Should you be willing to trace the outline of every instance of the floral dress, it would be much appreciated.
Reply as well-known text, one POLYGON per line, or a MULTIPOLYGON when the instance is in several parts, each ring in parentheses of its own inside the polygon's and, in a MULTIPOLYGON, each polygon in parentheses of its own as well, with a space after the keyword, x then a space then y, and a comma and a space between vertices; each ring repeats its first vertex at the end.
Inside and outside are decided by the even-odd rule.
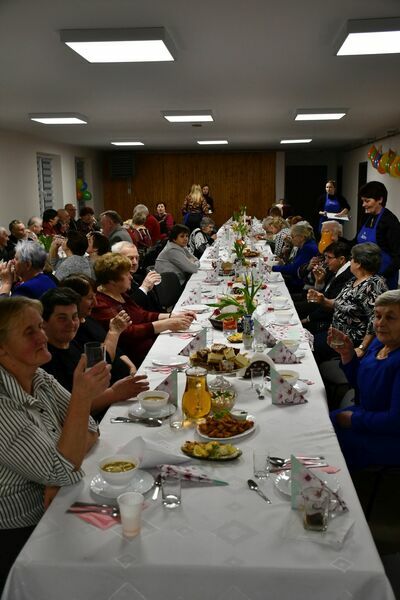
POLYGON ((355 346, 359 345, 366 334, 373 335, 374 331, 373 329, 374 307, 376 298, 388 289, 384 279, 378 275, 374 275, 354 286, 354 281, 349 281, 335 299, 333 319, 332 320, 332 326, 342 331, 348 335, 355 346))

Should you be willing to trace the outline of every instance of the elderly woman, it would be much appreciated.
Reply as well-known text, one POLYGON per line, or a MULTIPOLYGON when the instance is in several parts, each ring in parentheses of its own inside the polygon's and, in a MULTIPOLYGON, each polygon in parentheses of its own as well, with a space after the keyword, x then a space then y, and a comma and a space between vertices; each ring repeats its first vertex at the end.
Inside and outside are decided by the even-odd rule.
POLYGON ((139 257, 143 258, 148 250, 152 245, 152 239, 150 235, 149 231, 145 225, 147 216, 145 212, 134 212, 132 217, 130 230, 128 230, 133 242, 137 248, 139 253, 139 257))
POLYGON ((290 237, 291 233, 287 221, 280 216, 276 217, 267 217, 262 224, 267 234, 267 240, 271 235, 274 245, 274 254, 279 258, 286 260, 287 256, 287 248, 292 246, 290 237))
POLYGON ((212 245, 216 238, 216 234, 213 234, 213 232, 215 225, 214 221, 208 217, 203 217, 200 223, 200 226, 194 230, 192 232, 189 239, 189 246, 190 250, 195 257, 199 259, 201 257, 208 246, 212 245))
POLYGON ((157 220, 160 226, 160 230, 161 234, 165 237, 168 235, 174 224, 174 220, 172 215, 166 211, 166 202, 159 202, 156 207, 156 212, 154 216, 157 220))
POLYGON ((16 246, 16 251, 14 260, 0 266, 0 277, 1 281, 0 290, 0 295, 25 296, 34 299, 39 299, 42 294, 49 289, 56 287, 56 283, 54 279, 43 272, 47 258, 46 250, 37 242, 22 240, 16 246))
POLYGON ((171 272, 175 272, 177 275, 182 286, 191 274, 198 271, 200 264, 198 260, 187 248, 190 231, 185 225, 177 224, 172 229, 169 235, 169 240, 164 248, 158 256, 156 261, 155 268, 158 273, 171 272))
POLYGON ((400 452, 400 290, 386 292, 376 298, 373 321, 376 337, 360 361, 350 337, 340 331, 333 329, 328 337, 328 343, 335 341, 335 349, 340 355, 342 369, 355 388, 359 404, 332 412, 331 417, 340 444, 349 468, 361 468, 371 465, 398 465, 400 452))
POLYGON ((128 314, 132 323, 120 334, 119 343, 121 348, 136 366, 140 365, 154 342, 158 334, 167 330, 178 331, 189 327, 195 315, 191 312, 175 313, 163 313, 146 311, 137 305, 127 294, 131 286, 132 277, 131 272, 131 261, 126 257, 111 252, 98 258, 94 267, 98 285, 96 297, 97 305, 92 308, 92 315, 108 330, 110 320, 123 310, 128 314))
POLYGON ((59 236, 55 237, 50 247, 49 256, 50 263, 55 270, 55 276, 60 281, 69 275, 75 273, 83 273, 89 276, 93 273, 89 258, 85 255, 88 248, 88 242, 87 238, 83 233, 73 230, 67 232, 67 237, 63 238, 59 236), (57 250, 61 247, 67 258, 59 258, 57 250))
MULTIPOLYGON (((315 290, 309 290, 307 298, 309 301, 316 302, 326 309, 333 311, 332 326, 344 332, 349 337, 356 348, 357 355, 362 357, 374 337, 373 324, 374 305, 377 297, 388 289, 384 279, 376 274, 380 268, 381 254, 379 247, 372 243, 357 244, 352 248, 350 269, 355 278, 347 283, 335 299, 328 299, 321 293, 315 290)), ((335 355, 326 342, 326 332, 315 335, 314 343, 314 354, 318 363, 328 359, 335 355)))
POLYGON ((209 211, 209 206, 203 196, 202 189, 199 184, 192 184, 190 195, 186 196, 182 209, 182 212, 184 216, 184 223, 188 226, 191 232, 198 227, 199 227, 202 217, 208 215, 209 211))
POLYGON ((276 265, 272 267, 272 270, 283 274, 287 285, 290 292, 296 292, 301 290, 304 284, 303 280, 299 276, 299 270, 303 265, 308 264, 312 257, 317 255, 318 251, 314 236, 313 230, 310 224, 305 221, 301 221, 291 227, 291 238, 292 244, 297 250, 296 254, 284 265, 276 265))
POLYGON ((110 380, 109 368, 103 361, 86 372, 86 358, 82 357, 75 372, 73 389, 71 394, 58 384, 56 380, 40 368, 51 356, 47 349, 47 339, 42 326, 41 305, 39 301, 19 297, 0 299, 0 541, 0 582, 4 583, 7 572, 59 487, 74 484, 81 480, 84 474, 80 467, 84 457, 97 440, 98 436, 96 423, 89 417, 93 400, 107 388, 110 380))

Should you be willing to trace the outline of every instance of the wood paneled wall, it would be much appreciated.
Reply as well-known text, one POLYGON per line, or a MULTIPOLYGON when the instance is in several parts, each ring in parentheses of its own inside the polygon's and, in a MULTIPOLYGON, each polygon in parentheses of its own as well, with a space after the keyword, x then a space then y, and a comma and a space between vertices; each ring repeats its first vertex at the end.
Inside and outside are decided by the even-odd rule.
POLYGON ((181 206, 193 183, 208 184, 215 203, 214 218, 218 226, 231 216, 233 211, 246 204, 248 214, 264 217, 268 209, 275 202, 275 152, 211 153, 177 153, 154 153, 145 154, 135 153, 135 176, 127 179, 111 179, 107 155, 104 162, 104 179, 103 184, 105 209, 115 209, 124 219, 131 218, 133 206, 138 203, 146 204, 152 213, 158 201, 166 201, 167 210, 172 213, 177 222, 182 222, 181 206))

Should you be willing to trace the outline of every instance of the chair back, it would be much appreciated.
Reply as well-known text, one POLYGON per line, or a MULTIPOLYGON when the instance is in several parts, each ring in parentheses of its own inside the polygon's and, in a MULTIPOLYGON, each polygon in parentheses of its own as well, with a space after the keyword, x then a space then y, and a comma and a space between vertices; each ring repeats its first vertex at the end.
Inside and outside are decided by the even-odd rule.
POLYGON ((161 283, 153 288, 154 292, 158 298, 159 303, 167 312, 171 310, 178 300, 182 292, 183 287, 176 273, 172 272, 165 272, 161 274, 161 283))

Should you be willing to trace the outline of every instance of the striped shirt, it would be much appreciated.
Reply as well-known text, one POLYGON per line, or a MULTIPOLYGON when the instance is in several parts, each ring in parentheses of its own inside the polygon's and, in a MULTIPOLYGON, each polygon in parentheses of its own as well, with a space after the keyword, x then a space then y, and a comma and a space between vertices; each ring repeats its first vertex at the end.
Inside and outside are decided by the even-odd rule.
MULTIPOLYGON (((67 411, 70 395, 52 376, 39 368, 34 375, 32 395, 26 393, 13 376, 0 366, 0 529, 20 528, 37 524, 44 512, 44 489, 45 485, 64 486, 79 482, 85 473, 80 469, 76 471, 74 465, 61 454, 56 447, 61 434, 63 422, 67 411)), ((93 419, 89 417, 89 431, 97 431, 97 426, 93 419)))

